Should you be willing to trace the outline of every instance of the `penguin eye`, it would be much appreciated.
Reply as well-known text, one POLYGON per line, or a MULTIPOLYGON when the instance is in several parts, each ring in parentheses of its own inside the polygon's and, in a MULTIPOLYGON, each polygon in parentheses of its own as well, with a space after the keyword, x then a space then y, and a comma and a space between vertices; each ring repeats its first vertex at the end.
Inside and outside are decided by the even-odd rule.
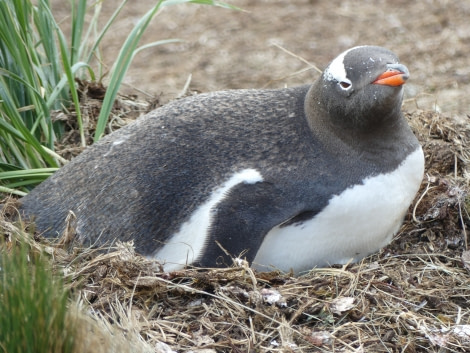
POLYGON ((342 81, 340 83, 339 81, 339 86, 340 84, 341 88, 345 89, 349 89, 351 87, 351 83, 350 82, 342 81))

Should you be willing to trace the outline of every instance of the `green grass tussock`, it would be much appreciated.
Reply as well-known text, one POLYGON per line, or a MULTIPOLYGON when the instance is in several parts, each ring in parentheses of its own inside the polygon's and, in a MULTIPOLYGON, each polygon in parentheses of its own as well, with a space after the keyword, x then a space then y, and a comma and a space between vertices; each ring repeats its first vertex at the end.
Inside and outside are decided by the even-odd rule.
POLYGON ((18 247, 13 246, 9 251, 4 247, 0 253, 0 352, 16 353, 39 352, 73 352, 75 343, 73 331, 73 323, 67 315, 67 305, 68 293, 64 288, 63 282, 59 276, 54 276, 49 263, 38 254, 28 250, 26 245, 18 247))

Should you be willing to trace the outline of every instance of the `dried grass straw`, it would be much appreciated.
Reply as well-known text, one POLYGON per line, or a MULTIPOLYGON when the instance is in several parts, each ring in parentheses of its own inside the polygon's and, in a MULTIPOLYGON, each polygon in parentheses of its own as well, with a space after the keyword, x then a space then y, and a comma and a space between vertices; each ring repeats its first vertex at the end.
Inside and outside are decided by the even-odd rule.
POLYGON ((223 269, 188 269, 164 274, 159 265, 135 254, 132 245, 119 243, 104 252, 93 249, 81 249, 70 240, 54 245, 43 239, 39 242, 27 236, 18 225, 1 219, 3 233, 20 241, 25 241, 49 254, 56 267, 63 269, 69 285, 90 316, 123 337, 135 335, 153 352, 431 352, 469 352, 470 347, 470 257, 466 248, 466 228, 470 224, 468 191, 469 185, 470 127, 464 118, 445 116, 430 112, 416 112, 407 116, 425 150, 427 178, 400 232, 390 246, 356 264, 313 270, 300 277, 275 272, 255 273, 244 263, 223 269))

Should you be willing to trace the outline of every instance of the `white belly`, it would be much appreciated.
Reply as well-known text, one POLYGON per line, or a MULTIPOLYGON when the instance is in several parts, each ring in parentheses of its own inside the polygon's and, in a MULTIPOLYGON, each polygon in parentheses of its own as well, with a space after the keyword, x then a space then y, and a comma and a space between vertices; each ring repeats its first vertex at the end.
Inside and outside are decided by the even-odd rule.
POLYGON ((324 210, 311 219, 300 224, 273 228, 266 236, 253 262, 253 267, 259 270, 269 270, 273 267, 285 271, 292 269, 297 273, 308 270, 312 268, 357 261, 387 245, 400 227, 404 217, 420 186, 424 171, 424 157, 421 147, 407 157, 397 170, 387 174, 365 179, 363 184, 349 188, 339 195, 335 195, 324 210))

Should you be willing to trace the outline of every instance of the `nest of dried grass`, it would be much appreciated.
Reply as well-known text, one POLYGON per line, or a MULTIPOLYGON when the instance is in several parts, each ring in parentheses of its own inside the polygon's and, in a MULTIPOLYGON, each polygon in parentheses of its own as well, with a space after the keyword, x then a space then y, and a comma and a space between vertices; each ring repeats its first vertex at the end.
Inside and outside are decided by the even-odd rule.
MULTIPOLYGON (((467 118, 446 116, 430 112, 415 112, 407 116, 425 151, 427 176, 400 232, 388 247, 359 263, 335 268, 315 269, 300 277, 275 272, 256 273, 243 263, 224 269, 190 269, 164 274, 158 264, 135 254, 131 244, 120 244, 104 252, 91 249, 80 249, 73 241, 73 228, 68 231, 57 245, 43 239, 22 238, 50 255, 57 268, 63 271, 76 297, 89 308, 90 315, 114 329, 114 335, 126 337, 136 333, 147 344, 141 351, 166 352, 402 352, 470 352, 470 256, 467 250, 467 229, 470 225, 468 196, 470 168, 470 125, 467 118)), ((11 237, 18 232, 17 226, 2 219, 3 232, 11 237)), ((13 213, 7 206, 2 212, 13 213)))

